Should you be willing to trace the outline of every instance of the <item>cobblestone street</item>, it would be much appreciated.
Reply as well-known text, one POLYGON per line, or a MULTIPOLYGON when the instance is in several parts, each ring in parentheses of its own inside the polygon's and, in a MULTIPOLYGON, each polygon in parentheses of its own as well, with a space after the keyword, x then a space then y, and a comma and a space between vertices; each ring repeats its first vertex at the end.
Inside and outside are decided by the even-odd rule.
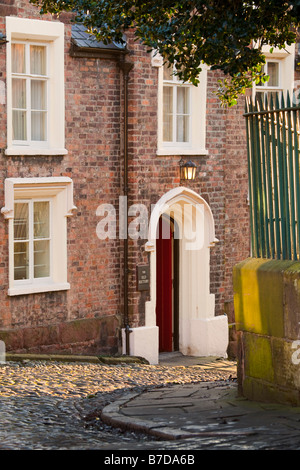
MULTIPOLYGON (((9 362, 0 365, 0 450, 88 450, 103 449, 125 450, 136 449, 177 449, 179 445, 174 442, 155 441, 153 438, 132 432, 123 432, 113 429, 101 422, 99 416, 103 407, 120 397, 129 390, 139 391, 148 390, 153 387, 184 383, 193 383, 201 381, 227 380, 229 376, 228 370, 197 366, 180 366, 164 365, 154 366, 143 364, 100 365, 96 364, 31 361, 9 362)), ((187 445, 181 442, 180 447, 187 445)))

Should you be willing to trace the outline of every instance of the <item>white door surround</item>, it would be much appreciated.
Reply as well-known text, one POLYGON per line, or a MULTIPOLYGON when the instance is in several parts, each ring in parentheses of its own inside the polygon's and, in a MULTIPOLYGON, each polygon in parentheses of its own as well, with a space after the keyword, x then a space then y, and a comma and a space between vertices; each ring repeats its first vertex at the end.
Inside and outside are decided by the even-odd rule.
POLYGON ((180 240, 179 257, 179 349, 184 355, 195 356, 218 356, 225 357, 228 344, 228 323, 226 315, 214 316, 215 304, 214 294, 210 294, 210 249, 218 241, 215 237, 214 219, 210 208, 206 201, 194 191, 184 187, 177 187, 164 194, 153 208, 150 219, 148 235, 148 240, 144 249, 150 253, 150 299, 145 306, 145 327, 133 328, 130 337, 130 354, 138 356, 143 356, 153 364, 158 363, 158 328, 156 324, 156 237, 159 218, 163 214, 174 219, 177 224, 179 233, 175 234, 180 240))

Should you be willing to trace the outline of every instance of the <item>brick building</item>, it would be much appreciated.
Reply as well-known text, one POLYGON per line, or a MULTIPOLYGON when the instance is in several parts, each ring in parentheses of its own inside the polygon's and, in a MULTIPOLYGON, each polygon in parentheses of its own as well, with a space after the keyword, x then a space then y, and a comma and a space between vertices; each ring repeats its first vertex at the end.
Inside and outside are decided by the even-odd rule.
POLYGON ((0 4, 0 29, 3 39, 0 49, 0 104, 2 120, 0 126, 0 195, 2 211, 0 246, 0 337, 5 343, 7 351, 56 353, 113 354, 127 353, 143 356, 153 363, 157 363, 159 350, 178 350, 191 355, 225 355, 234 353, 234 329, 228 327, 233 321, 232 266, 249 255, 249 240, 247 164, 243 101, 233 109, 222 109, 216 96, 219 74, 204 68, 199 87, 180 84, 163 65, 159 57, 149 53, 128 34, 126 48, 116 44, 106 46, 90 38, 64 14, 57 20, 47 16, 41 18, 37 9, 24 0, 2 0, 0 4), (180 178, 180 164, 189 160, 196 164, 196 176, 193 181, 180 178), (164 240, 157 227, 171 235, 164 240))

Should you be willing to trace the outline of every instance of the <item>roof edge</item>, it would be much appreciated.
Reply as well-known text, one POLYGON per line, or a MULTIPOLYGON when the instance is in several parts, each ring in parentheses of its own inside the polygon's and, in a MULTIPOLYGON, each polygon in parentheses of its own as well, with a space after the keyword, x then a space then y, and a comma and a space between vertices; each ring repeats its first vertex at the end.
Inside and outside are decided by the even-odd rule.
POLYGON ((128 49, 104 48, 99 47, 99 48, 92 47, 94 48, 88 47, 78 47, 71 39, 71 46, 69 52, 72 57, 77 58, 93 58, 108 59, 117 60, 121 57, 126 55, 129 53, 128 49))

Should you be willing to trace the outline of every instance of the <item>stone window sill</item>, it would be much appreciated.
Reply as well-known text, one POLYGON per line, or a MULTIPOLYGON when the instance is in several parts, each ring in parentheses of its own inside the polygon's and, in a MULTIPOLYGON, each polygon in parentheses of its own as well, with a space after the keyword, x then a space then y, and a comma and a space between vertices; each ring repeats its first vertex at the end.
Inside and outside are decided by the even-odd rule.
POLYGON ((18 286, 8 289, 8 295, 11 296, 23 295, 40 293, 67 290, 71 289, 70 288, 70 284, 68 283, 55 283, 51 284, 47 283, 48 284, 43 284, 18 286))
POLYGON ((157 149, 157 153, 156 151, 157 156, 172 156, 179 155, 177 156, 184 155, 188 155, 186 156, 192 155, 197 156, 204 155, 208 155, 208 151, 207 149, 197 148, 188 148, 170 147, 167 147, 163 148, 157 149))
POLYGON ((11 147, 6 149, 5 151, 5 155, 10 156, 41 156, 39 155, 46 156, 54 156, 67 155, 68 153, 67 149, 61 148, 34 148, 19 146, 21 147, 11 147))

